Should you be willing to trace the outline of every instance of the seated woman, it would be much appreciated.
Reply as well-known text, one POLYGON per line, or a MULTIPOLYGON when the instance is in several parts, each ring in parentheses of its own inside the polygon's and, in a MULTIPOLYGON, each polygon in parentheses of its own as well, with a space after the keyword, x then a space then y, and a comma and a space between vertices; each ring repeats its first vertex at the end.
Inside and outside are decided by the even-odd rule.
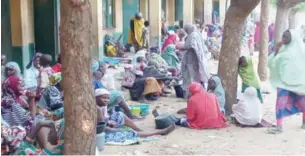
POLYGON ((162 44, 161 52, 163 53, 165 50, 167 46, 172 44, 175 45, 177 40, 177 36, 174 32, 173 34, 169 34, 165 40, 163 46, 162 44))
POLYGON ((253 87, 248 87, 239 99, 239 101, 238 103, 233 105, 232 108, 233 114, 230 116, 234 117, 238 125, 244 126, 255 127, 256 127, 261 123, 262 119, 262 105, 258 97, 257 96, 257 92, 255 88, 253 87))
POLYGON ((27 140, 30 140, 34 138, 37 133, 39 138, 40 147, 45 148, 53 148, 46 140, 48 140, 48 135, 54 135, 54 127, 51 121, 44 121, 44 118, 40 116, 36 116, 36 108, 35 99, 36 95, 35 92, 29 91, 24 90, 22 81, 20 73, 20 69, 17 63, 13 62, 6 63, 5 74, 6 78, 2 85, 1 112, 2 118, 8 125, 13 126, 21 125, 27 132, 27 140), (38 130, 42 127, 46 127, 40 130, 38 130))
POLYGON ((263 103, 263 99, 261 91, 260 80, 254 69, 253 61, 252 60, 251 56, 241 56, 239 60, 239 67, 238 72, 242 80, 242 92, 245 92, 246 88, 251 87, 253 87, 257 89, 257 95, 261 102, 262 103, 263 103))
POLYGON ((106 134, 105 139, 106 142, 117 142, 122 143, 129 140, 135 140, 139 137, 147 137, 157 135, 166 135, 173 131, 176 127, 173 125, 171 125, 167 128, 161 130, 147 131, 143 131, 139 128, 126 116, 120 112, 116 112, 116 111, 112 109, 108 109, 107 107, 110 100, 110 93, 105 89, 97 89, 96 91, 95 89, 95 94, 97 105, 101 108, 99 109, 100 115, 97 121, 105 121, 107 124, 105 130, 106 134), (122 128, 125 126, 126 126, 132 129, 130 129, 122 128))
POLYGON ((194 82, 192 82, 189 87, 189 90, 191 94, 190 98, 188 99, 186 111, 186 118, 182 118, 178 121, 175 123, 184 127, 188 127, 194 129, 205 129, 222 128, 227 127, 226 123, 226 119, 223 113, 220 111, 218 102, 217 97, 213 94, 206 92, 200 83, 194 82))
POLYGON ((165 49, 161 55, 163 59, 167 62, 168 66, 171 67, 176 68, 178 71, 179 67, 179 59, 176 52, 176 46, 174 44, 170 44, 168 45, 167 45, 165 49))
POLYGON ((41 55, 35 55, 32 59, 30 63, 29 62, 29 66, 30 68, 25 71, 24 80, 25 84, 25 88, 36 90, 38 86, 38 78, 40 70, 40 59, 41 55))
POLYGON ((216 95, 218 100, 220 109, 223 114, 225 114, 225 104, 226 102, 225 91, 222 85, 220 78, 217 76, 212 76, 208 81, 208 92, 213 93, 216 95))
MULTIPOLYGON (((123 111, 129 118, 134 119, 143 119, 142 117, 138 116, 132 115, 131 110, 130 111, 129 107, 124 98, 120 92, 116 90, 109 90, 110 92, 110 101, 108 105, 109 110, 110 109, 118 107, 122 109, 123 111)), ((109 89, 105 87, 108 86, 103 82, 103 78, 104 74, 99 71, 97 71, 93 73, 95 80, 99 82, 99 84, 100 82, 102 87, 95 88, 95 89, 104 88, 108 90, 109 89)))
POLYGON ((52 66, 52 69, 54 73, 58 73, 61 72, 61 67, 62 69, 61 62, 61 56, 59 53, 56 64, 52 66))

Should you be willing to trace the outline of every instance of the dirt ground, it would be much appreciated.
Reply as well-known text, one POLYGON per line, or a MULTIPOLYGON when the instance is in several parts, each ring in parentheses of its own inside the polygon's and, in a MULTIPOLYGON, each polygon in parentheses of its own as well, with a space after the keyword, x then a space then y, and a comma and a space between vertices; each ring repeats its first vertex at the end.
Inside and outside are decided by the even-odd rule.
MULTIPOLYGON (((97 155, 196 155, 244 155, 249 154, 253 155, 272 154, 277 155, 281 154, 286 155, 298 155, 305 154, 305 130, 301 129, 302 119, 301 113, 284 119, 284 133, 276 135, 268 134, 266 132, 267 128, 242 128, 231 125, 227 128, 216 130, 194 130, 180 127, 176 127, 175 131, 166 136, 158 136, 155 140, 148 142, 142 142, 138 145, 120 146, 106 146, 104 151, 97 152, 97 155)), ((160 113, 165 112, 174 113, 179 109, 186 107, 186 102, 180 99, 175 98, 173 93, 172 97, 162 98, 156 102, 150 104, 150 111, 156 106, 160 106, 160 113)), ((272 89, 272 93, 264 96, 263 113, 263 118, 268 121, 275 123, 275 93, 272 89)), ((141 128, 145 130, 153 130, 155 125, 153 117, 150 113, 143 121, 136 121, 136 124, 141 128)), ((217 72, 217 62, 213 61, 209 61, 209 68, 212 74, 217 72)), ((137 102, 128 101, 130 105, 137 102)), ((123 70, 120 66, 120 70, 116 70, 116 72, 123 70)), ((123 94, 127 96, 129 94, 123 94)))

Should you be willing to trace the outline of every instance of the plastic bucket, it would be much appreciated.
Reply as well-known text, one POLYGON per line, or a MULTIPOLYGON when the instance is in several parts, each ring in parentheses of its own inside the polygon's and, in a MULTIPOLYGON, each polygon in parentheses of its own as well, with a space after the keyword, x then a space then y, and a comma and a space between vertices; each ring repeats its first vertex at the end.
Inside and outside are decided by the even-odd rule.
POLYGON ((105 130, 106 123, 104 122, 98 122, 97 125, 96 130, 96 134, 99 134, 104 132, 105 130))
POLYGON ((105 142, 105 133, 103 132, 104 133, 97 134, 96 137, 96 146, 100 152, 101 151, 104 150, 105 142))
POLYGON ((137 107, 131 107, 131 111, 133 115, 140 115, 141 111, 141 108, 137 107))

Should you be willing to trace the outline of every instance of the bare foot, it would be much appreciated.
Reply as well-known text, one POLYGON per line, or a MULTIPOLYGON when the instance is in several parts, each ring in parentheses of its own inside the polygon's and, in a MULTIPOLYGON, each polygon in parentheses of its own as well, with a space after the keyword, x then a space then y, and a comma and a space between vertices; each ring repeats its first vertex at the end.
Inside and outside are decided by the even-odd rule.
POLYGON ((161 135, 167 135, 173 131, 174 131, 175 127, 175 124, 171 124, 170 126, 164 129, 161 135))

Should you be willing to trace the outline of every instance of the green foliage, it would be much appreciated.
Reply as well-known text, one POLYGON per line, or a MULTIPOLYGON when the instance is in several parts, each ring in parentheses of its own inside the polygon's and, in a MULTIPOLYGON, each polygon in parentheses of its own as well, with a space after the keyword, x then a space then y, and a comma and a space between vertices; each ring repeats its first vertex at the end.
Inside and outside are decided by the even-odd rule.
MULTIPOLYGON (((303 2, 297 5, 293 8, 292 9, 297 12, 305 12, 305 2, 303 2)), ((276 8, 276 6, 277 0, 272 0, 270 1, 271 7, 276 8)))

